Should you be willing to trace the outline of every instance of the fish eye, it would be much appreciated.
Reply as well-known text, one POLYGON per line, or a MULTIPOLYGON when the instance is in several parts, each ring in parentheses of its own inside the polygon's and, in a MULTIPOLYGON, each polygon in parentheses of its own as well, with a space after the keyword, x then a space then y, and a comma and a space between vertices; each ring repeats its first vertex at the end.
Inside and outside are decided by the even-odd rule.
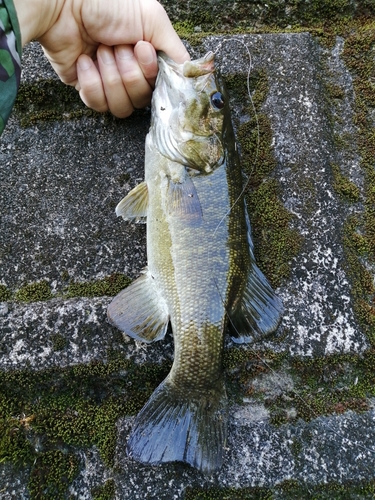
POLYGON ((222 93, 217 91, 211 95, 211 103, 214 109, 216 110, 220 110, 224 108, 225 103, 225 99, 222 93))

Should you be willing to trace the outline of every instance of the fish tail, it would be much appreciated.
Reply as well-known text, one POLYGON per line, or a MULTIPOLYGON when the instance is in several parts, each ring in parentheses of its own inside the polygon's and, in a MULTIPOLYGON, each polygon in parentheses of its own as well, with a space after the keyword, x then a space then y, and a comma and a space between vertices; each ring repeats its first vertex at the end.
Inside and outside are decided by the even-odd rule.
POLYGON ((223 380, 218 384, 218 388, 206 390, 199 393, 195 390, 193 392, 177 390, 167 378, 154 392, 146 404, 136 418, 127 446, 128 455, 140 462, 156 465, 166 462, 179 461, 185 462, 205 473, 210 473, 221 467, 227 431, 227 397, 223 380))

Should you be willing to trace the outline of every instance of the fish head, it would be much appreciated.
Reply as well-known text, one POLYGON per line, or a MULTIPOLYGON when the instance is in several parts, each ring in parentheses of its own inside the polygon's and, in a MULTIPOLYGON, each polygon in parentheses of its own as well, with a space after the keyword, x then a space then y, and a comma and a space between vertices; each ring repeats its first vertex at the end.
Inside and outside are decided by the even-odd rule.
POLYGON ((222 80, 215 67, 214 54, 210 52, 202 58, 177 64, 163 53, 159 53, 158 61, 159 65, 159 71, 153 96, 152 105, 152 121, 150 130, 155 145, 162 154, 171 160, 182 164, 193 170, 197 174, 209 173, 223 163, 224 159, 223 133, 225 119, 229 116, 228 101, 222 80))

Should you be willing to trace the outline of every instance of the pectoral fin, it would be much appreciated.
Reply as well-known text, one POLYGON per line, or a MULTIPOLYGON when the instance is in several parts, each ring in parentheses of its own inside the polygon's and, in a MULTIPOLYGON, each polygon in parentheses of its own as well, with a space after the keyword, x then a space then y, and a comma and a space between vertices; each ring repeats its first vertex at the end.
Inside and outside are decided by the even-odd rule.
POLYGON ((125 198, 117 205, 116 210, 116 215, 121 216, 126 220, 130 220, 135 219, 140 222, 144 221, 147 215, 148 201, 148 188, 146 182, 142 182, 129 192, 125 198))
POLYGON ((109 321, 123 332, 137 340, 143 341, 148 343, 162 339, 165 335, 169 321, 169 317, 166 304, 159 292, 149 271, 142 275, 128 287, 121 291, 112 301, 109 305, 107 311, 109 321))
POLYGON ((168 186, 168 210, 171 215, 186 219, 192 221, 200 221, 202 218, 202 209, 198 194, 191 178, 187 175, 183 181, 184 182, 174 182, 170 179, 168 186))
POLYGON ((253 341, 263 337, 276 329, 280 320, 283 310, 283 306, 281 300, 275 293, 265 276, 254 263, 248 277, 247 285, 243 294, 242 300, 235 310, 229 313, 229 327, 233 341, 237 343, 245 343, 253 341))

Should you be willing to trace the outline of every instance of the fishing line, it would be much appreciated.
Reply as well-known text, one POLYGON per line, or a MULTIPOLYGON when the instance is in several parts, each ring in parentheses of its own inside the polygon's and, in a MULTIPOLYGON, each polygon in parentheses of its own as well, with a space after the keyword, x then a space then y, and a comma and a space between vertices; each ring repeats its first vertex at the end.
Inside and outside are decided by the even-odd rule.
MULTIPOLYGON (((214 237, 218 230, 235 206, 244 196, 259 158, 260 144, 260 129, 258 115, 251 95, 250 82, 250 78, 253 67, 253 63, 251 54, 249 48, 243 40, 237 40, 242 44, 246 51, 248 56, 249 62, 246 81, 248 96, 256 123, 257 137, 256 152, 254 161, 247 179, 240 194, 218 223, 213 233, 214 237)), ((283 393, 288 382, 282 375, 274 370, 266 360, 264 360, 258 352, 248 344, 246 347, 275 377, 276 381, 276 385, 283 393), (284 387, 278 380, 278 379, 284 383, 284 387)), ((375 450, 367 447, 360 443, 354 441, 342 433, 338 432, 330 423, 326 423, 326 428, 334 435, 351 445, 355 446, 361 450, 375 455, 375 450)), ((316 419, 323 416, 317 413, 313 408, 301 395, 298 391, 291 389, 291 393, 308 409, 311 414, 316 419)), ((225 303, 218 285, 215 275, 213 278, 219 297, 226 311, 226 309, 225 303)), ((215 56, 221 49, 223 44, 232 40, 224 38, 219 44, 214 52, 215 56)), ((227 311, 226 315, 234 330, 240 335, 232 321, 227 311)), ((370 467, 364 464, 364 468, 371 473, 370 467)), ((208 261, 209 257, 210 252, 208 252, 208 261)))
MULTIPOLYGON (((247 180, 244 185, 240 193, 237 198, 218 223, 213 234, 215 236, 217 231, 226 218, 231 212, 236 205, 243 197, 247 189, 251 179, 253 173, 258 161, 260 148, 260 128, 259 124, 258 115, 251 95, 250 82, 250 78, 253 65, 251 53, 248 47, 243 40, 239 40, 242 45, 246 50, 249 62, 246 80, 247 91, 249 99, 253 113, 256 123, 257 141, 255 154, 255 158, 252 164, 247 180)), ((221 48, 223 44, 232 40, 224 38, 213 53, 216 55, 221 48)), ((236 152, 237 150, 237 142, 235 142, 236 152)))

